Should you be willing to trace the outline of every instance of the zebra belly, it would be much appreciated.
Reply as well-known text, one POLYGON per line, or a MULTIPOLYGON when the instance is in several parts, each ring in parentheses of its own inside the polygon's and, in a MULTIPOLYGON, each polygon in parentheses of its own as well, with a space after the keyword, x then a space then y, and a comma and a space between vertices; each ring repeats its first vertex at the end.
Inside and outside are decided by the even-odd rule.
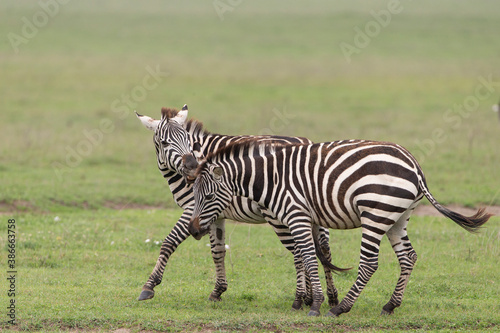
POLYGON ((312 214, 312 223, 326 228, 333 229, 338 229, 342 230, 353 229, 361 227, 361 221, 357 213, 352 211, 348 214, 343 213, 339 216, 335 215, 336 216, 328 216, 320 217, 316 214, 312 214))

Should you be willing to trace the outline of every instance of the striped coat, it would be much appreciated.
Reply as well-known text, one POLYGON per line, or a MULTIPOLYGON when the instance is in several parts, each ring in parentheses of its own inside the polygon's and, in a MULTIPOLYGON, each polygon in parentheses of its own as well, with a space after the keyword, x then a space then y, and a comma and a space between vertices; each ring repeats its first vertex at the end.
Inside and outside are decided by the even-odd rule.
POLYGON ((195 201, 193 216, 188 229, 195 238, 199 238, 227 205, 233 195, 246 197, 257 202, 268 215, 273 217, 289 228, 300 252, 313 284, 313 303, 309 315, 318 315, 323 298, 317 274, 317 263, 314 255, 315 247, 312 237, 316 225, 334 229, 345 229, 362 228, 362 237, 358 275, 355 283, 341 303, 330 310, 330 314, 336 316, 349 311, 364 287, 378 266, 379 245, 383 235, 387 235, 401 265, 401 273, 392 297, 383 308, 383 313, 389 314, 400 305, 407 282, 417 258, 409 240, 406 229, 411 213, 424 196, 443 214, 468 231, 474 231, 487 221, 490 215, 481 210, 471 217, 463 216, 440 205, 428 190, 423 172, 415 159, 406 149, 394 143, 358 140, 350 140, 324 143, 262 148, 251 142, 244 142, 226 147, 208 156, 198 168, 194 187, 195 201))

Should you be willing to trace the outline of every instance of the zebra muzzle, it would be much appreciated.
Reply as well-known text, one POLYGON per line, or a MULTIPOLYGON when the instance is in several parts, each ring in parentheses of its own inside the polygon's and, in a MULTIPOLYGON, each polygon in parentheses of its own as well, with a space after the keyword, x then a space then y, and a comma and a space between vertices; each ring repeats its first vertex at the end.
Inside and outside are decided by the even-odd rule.
POLYGON ((196 179, 195 175, 197 167, 198 167, 198 163, 196 159, 193 155, 194 154, 184 154, 182 158, 184 168, 183 172, 185 179, 188 183, 193 183, 196 179))
POLYGON ((195 217, 190 220, 190 222, 188 228, 189 233, 197 240, 199 240, 202 238, 203 234, 200 232, 199 217, 195 217))

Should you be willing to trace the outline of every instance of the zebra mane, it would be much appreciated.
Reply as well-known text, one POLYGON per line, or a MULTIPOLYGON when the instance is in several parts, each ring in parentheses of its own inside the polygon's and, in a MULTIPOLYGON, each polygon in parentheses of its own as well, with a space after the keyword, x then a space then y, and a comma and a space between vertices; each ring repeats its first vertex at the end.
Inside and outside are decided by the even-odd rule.
POLYGON ((178 110, 174 108, 162 107, 161 111, 162 119, 165 118, 170 119, 174 117, 178 114, 179 111, 178 110))
POLYGON ((185 126, 186 130, 186 131, 195 136, 205 136, 213 133, 206 130, 202 122, 197 120, 193 118, 186 120, 185 126))
POLYGON ((206 163, 215 163, 222 158, 231 158, 231 156, 239 155, 241 153, 245 155, 252 148, 259 151, 261 155, 268 153, 273 153, 276 147, 272 141, 259 141, 259 137, 249 137, 239 141, 233 142, 225 146, 220 148, 214 152, 209 153, 205 158, 199 165, 195 173, 196 178, 206 167, 206 163))

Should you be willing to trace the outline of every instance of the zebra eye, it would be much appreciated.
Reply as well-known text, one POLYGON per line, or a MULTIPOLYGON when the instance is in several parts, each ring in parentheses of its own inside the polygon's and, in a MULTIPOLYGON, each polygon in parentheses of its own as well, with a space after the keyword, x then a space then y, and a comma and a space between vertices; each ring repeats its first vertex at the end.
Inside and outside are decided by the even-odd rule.
POLYGON ((205 198, 206 198, 207 201, 212 201, 215 197, 215 195, 213 194, 207 194, 205 198))
POLYGON ((162 140, 161 142, 162 146, 167 147, 171 144, 165 140, 162 140))

